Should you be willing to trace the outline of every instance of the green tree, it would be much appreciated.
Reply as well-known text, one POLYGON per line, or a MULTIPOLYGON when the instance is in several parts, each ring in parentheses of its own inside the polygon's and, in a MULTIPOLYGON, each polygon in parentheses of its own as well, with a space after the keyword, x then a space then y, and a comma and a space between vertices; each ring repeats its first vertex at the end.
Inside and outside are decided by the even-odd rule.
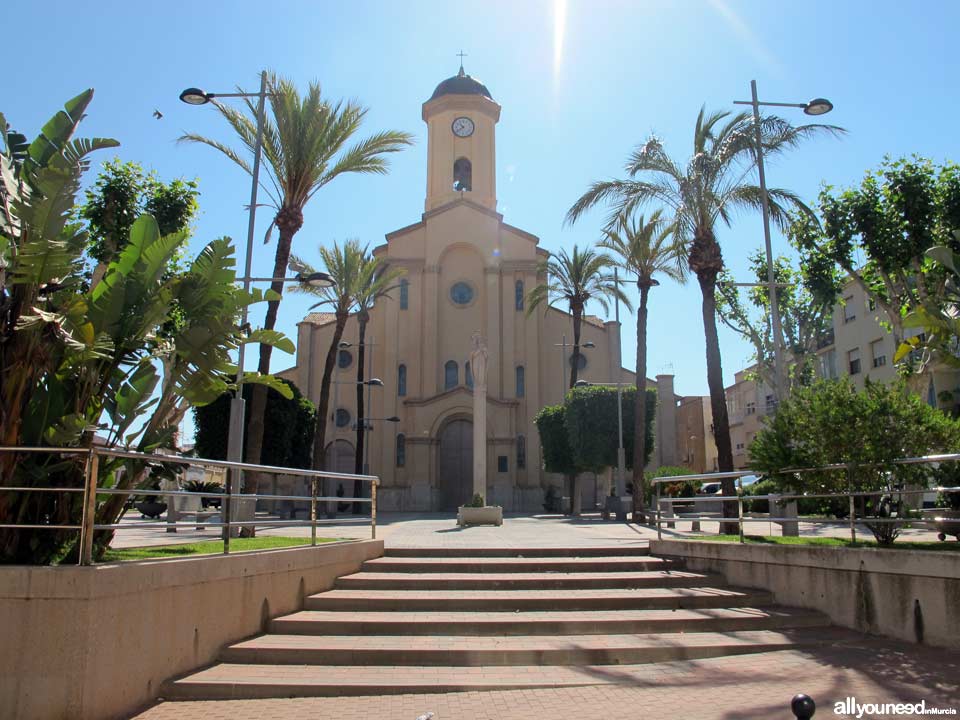
MULTIPOLYGON (((268 389, 267 417, 262 464, 280 467, 309 468, 311 464, 310 451, 315 429, 316 411, 313 405, 291 381, 279 377, 279 382, 288 387, 292 395, 288 399, 273 389, 268 389)), ((210 404, 193 408, 196 429, 195 449, 199 457, 214 459, 227 459, 231 395, 225 394, 210 404)), ((249 400, 254 386, 243 386, 244 400, 249 400)))
MULTIPOLYGON (((599 386, 577 387, 568 394, 565 404, 565 424, 575 465, 583 470, 597 472, 606 467, 616 467, 619 433, 617 414, 617 391, 615 387, 599 386)), ((643 443, 643 452, 639 459, 642 465, 648 464, 654 447, 655 419, 657 395, 653 388, 640 394, 635 387, 621 388, 621 403, 624 447, 628 468, 634 468, 637 461, 636 436, 641 436, 643 443), (635 408, 641 403, 644 409, 639 427, 635 408), (643 401, 638 402, 638 394, 643 401)))
MULTIPOLYGON (((687 246, 687 266, 696 275, 701 291, 708 380, 719 471, 733 470, 733 459, 716 321, 716 284, 724 265, 716 230, 719 223, 731 225, 734 213, 741 210, 759 210, 762 205, 762 192, 751 180, 757 157, 754 119, 749 113, 707 112, 702 107, 695 124, 693 150, 688 162, 676 162, 667 154, 658 138, 652 137, 631 154, 626 164, 628 179, 595 182, 574 204, 567 213, 567 222, 574 222, 590 209, 601 204, 610 204, 613 218, 652 202, 664 205, 672 215, 677 238, 687 246)), ((761 142, 765 156, 774 156, 821 132, 840 133, 840 128, 821 125, 794 126, 779 117, 768 116, 761 119, 761 142)), ((792 207, 806 214, 811 212, 794 193, 782 188, 768 188, 769 209, 773 221, 785 229, 788 219, 787 208, 792 207)), ((733 493, 733 480, 723 480, 724 493, 733 493)))
POLYGON ((867 173, 860 185, 839 191, 827 186, 820 194, 819 209, 824 225, 812 224, 799 228, 795 235, 797 243, 812 258, 836 264, 855 282, 874 303, 889 325, 896 346, 904 341, 905 316, 921 306, 942 304, 945 299, 947 275, 924 255, 929 248, 940 245, 960 252, 960 241, 955 234, 960 228, 960 166, 950 162, 938 166, 924 157, 894 159, 886 158, 880 167, 867 173))
POLYGON ((534 418, 539 433, 542 452, 543 465, 545 472, 568 475, 575 474, 581 470, 575 463, 573 452, 565 422, 566 409, 563 404, 543 407, 534 418))
MULTIPOLYGON (((772 390, 778 403, 790 394, 794 386, 811 384, 816 372, 817 351, 832 330, 832 312, 840 291, 839 272, 834 264, 798 248, 800 255, 798 268, 794 268, 786 257, 777 257, 774 264, 774 277, 781 322, 780 340, 788 367, 784 375, 786 387, 781 388, 775 376, 775 355, 769 291, 766 287, 757 286, 745 291, 735 285, 735 280, 729 272, 724 271, 718 284, 716 297, 717 311, 722 322, 752 344, 757 378, 772 390)), ((767 268, 765 254, 757 250, 749 256, 752 277, 758 284, 767 282, 767 268)), ((799 218, 791 227, 791 233, 799 226, 808 227, 811 222, 808 218, 799 218)))
MULTIPOLYGON (((345 326, 356 303, 356 290, 360 282, 368 249, 357 239, 348 239, 342 246, 334 241, 332 248, 320 247, 319 251, 327 272, 335 283, 332 287, 317 288, 306 285, 296 288, 296 291, 320 296, 320 301, 312 307, 331 306, 335 316, 334 332, 325 360, 317 412, 317 422, 313 441, 312 468, 320 470, 325 469, 326 427, 329 414, 330 388, 334 369, 345 326)), ((292 260, 301 273, 308 274, 315 272, 314 268, 297 255, 292 260)))
MULTIPOLYGON (((303 225, 303 208, 318 191, 339 176, 347 173, 386 174, 388 166, 386 156, 412 144, 412 135, 397 131, 383 131, 348 145, 359 130, 368 109, 354 102, 330 101, 323 98, 319 83, 312 82, 303 97, 291 81, 271 73, 269 78, 270 110, 263 129, 263 154, 268 181, 265 186, 276 211, 271 228, 276 225, 279 235, 272 277, 280 278, 285 276, 292 250, 293 238, 303 225)), ((240 152, 218 141, 196 134, 185 134, 180 140, 205 144, 218 150, 249 173, 251 168, 244 155, 253 153, 256 143, 256 104, 247 98, 245 112, 217 103, 217 108, 241 141, 244 151, 240 152)), ((266 390, 255 389, 247 421, 247 462, 258 463, 262 451, 266 390)), ((264 328, 273 331, 284 286, 280 281, 272 283, 273 298, 268 304, 264 328)), ((269 373, 272 348, 268 345, 261 345, 258 370, 263 376, 269 373)))
MULTIPOLYGON (((187 406, 209 402, 230 387, 223 379, 233 368, 228 354, 242 342, 270 342, 292 352, 292 344, 277 333, 243 334, 236 321, 242 307, 258 299, 234 287, 233 248, 227 237, 208 244, 182 274, 169 275, 169 262, 187 238, 185 231, 162 235, 154 217, 145 214, 131 225, 128 238, 96 287, 90 288, 84 273, 88 235, 73 218, 73 203, 88 163, 84 156, 99 148, 116 146, 115 140, 72 139, 94 92, 89 90, 70 100, 31 143, 9 129, 0 115, 4 143, 0 155, 0 254, 4 270, 0 277, 0 431, 3 445, 91 447, 98 428, 108 445, 122 444, 147 452, 168 445, 187 406), (187 320, 162 337, 158 330, 168 323, 174 306, 184 309, 187 320)), ((1 453, 0 481, 3 485, 83 487, 84 458, 1 453)), ((78 524, 81 510, 79 494, 33 493, 0 493, 0 522, 24 524, 78 524)), ((47 564, 64 556, 77 539, 74 531, 8 529, 0 531, 0 562, 47 564)), ((140 461, 111 460, 100 463, 100 486, 139 487, 149 471, 140 461)), ((114 494, 96 505, 95 522, 112 525, 122 512, 124 497, 114 494)), ((98 552, 108 544, 113 532, 97 531, 95 541, 98 552)), ((247 382, 272 382, 251 372, 247 382)))
MULTIPOLYGON (((685 283, 684 264, 684 246, 675 239, 674 228, 663 220, 661 210, 656 210, 647 221, 642 215, 635 218, 620 216, 612 227, 606 229, 599 245, 612 253, 635 278, 640 298, 637 316, 636 378, 638 383, 645 383, 647 368, 647 325, 649 292, 660 283, 655 276, 660 275, 685 283)), ((649 456, 645 434, 647 405, 641 394, 634 392, 635 402, 634 412, 638 420, 634 425, 632 465, 633 471, 633 486, 641 491, 633 493, 633 520, 643 522, 645 513, 644 502, 646 491, 644 476, 645 459, 649 456)))
MULTIPOLYGON (((116 258, 129 236, 133 223, 143 214, 151 214, 157 221, 161 235, 187 230, 198 209, 198 192, 196 180, 187 181, 179 179, 166 183, 159 180, 154 172, 145 173, 141 165, 134 162, 122 162, 116 158, 105 163, 92 188, 86 191, 86 202, 79 209, 79 215, 86 222, 89 236, 89 256, 98 263, 93 271, 92 284, 96 285, 102 278, 108 265, 116 258)), ((169 270, 177 271, 176 261, 181 260, 179 252, 169 270)))
POLYGON ((608 255, 589 249, 581 251, 575 244, 570 255, 563 248, 559 253, 541 261, 538 268, 538 276, 544 279, 528 292, 527 303, 527 315, 533 314, 540 305, 550 306, 560 303, 566 303, 572 316, 573 330, 573 351, 569 385, 572 389, 577 381, 579 369, 581 329, 587 303, 592 300, 598 302, 604 310, 608 312, 608 301, 617 298, 632 310, 630 301, 614 281, 612 260, 608 255))
MULTIPOLYGON (((937 409, 932 408, 900 384, 867 383, 863 391, 858 392, 848 380, 838 381, 821 381, 811 386, 796 388, 790 398, 784 400, 766 427, 757 433, 749 448, 752 467, 770 476, 781 488, 796 492, 841 492, 892 491, 895 483, 927 484, 935 471, 925 465, 894 465, 893 460, 936 453, 952 453, 960 449, 960 424, 937 409), (782 473, 789 468, 817 468, 832 464, 847 465, 847 471, 828 470, 798 473, 782 473)), ((891 544, 899 532, 897 523, 871 523, 866 523, 880 543, 891 544)), ((888 507, 874 499, 862 509, 871 517, 888 515, 888 507)))

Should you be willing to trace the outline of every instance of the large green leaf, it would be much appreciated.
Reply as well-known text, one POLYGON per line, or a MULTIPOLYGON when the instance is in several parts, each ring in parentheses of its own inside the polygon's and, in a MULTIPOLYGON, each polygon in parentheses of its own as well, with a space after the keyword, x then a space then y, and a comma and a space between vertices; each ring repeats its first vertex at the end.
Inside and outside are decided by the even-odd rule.
POLYGON ((257 343, 269 345, 275 348, 290 354, 295 353, 295 346, 293 342, 282 333, 275 330, 258 329, 249 333, 243 340, 244 343, 257 343))
POLYGON ((286 399, 292 399, 293 393, 289 386, 276 377, 271 375, 263 375, 259 373, 251 372, 245 372, 243 380, 244 384, 255 384, 264 385, 275 390, 279 393, 286 399))

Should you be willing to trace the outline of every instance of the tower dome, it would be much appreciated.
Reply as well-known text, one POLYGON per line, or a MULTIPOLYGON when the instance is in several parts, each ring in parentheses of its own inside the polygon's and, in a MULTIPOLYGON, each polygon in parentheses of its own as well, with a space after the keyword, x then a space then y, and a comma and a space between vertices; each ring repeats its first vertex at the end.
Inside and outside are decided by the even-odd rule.
POLYGON ((465 73, 462 65, 458 74, 445 80, 438 84, 428 102, 445 95, 459 94, 466 95, 480 95, 492 100, 492 96, 486 86, 476 79, 465 73))

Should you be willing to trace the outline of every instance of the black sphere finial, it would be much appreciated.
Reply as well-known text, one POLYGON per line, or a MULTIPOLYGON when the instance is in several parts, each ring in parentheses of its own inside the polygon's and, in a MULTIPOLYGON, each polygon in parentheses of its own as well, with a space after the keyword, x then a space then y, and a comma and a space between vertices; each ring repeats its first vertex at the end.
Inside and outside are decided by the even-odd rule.
POLYGON ((805 694, 800 693, 794 696, 791 702, 791 709, 795 717, 799 720, 809 720, 815 715, 816 705, 812 698, 805 694))

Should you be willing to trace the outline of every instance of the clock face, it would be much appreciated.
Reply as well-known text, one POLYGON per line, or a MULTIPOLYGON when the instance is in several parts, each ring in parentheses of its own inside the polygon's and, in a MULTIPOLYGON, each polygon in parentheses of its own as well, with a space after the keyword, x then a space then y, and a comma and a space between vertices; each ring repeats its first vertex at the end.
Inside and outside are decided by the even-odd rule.
POLYGON ((452 124, 452 130, 455 135, 459 137, 468 137, 473 134, 475 127, 473 121, 467 117, 457 117, 452 124))

